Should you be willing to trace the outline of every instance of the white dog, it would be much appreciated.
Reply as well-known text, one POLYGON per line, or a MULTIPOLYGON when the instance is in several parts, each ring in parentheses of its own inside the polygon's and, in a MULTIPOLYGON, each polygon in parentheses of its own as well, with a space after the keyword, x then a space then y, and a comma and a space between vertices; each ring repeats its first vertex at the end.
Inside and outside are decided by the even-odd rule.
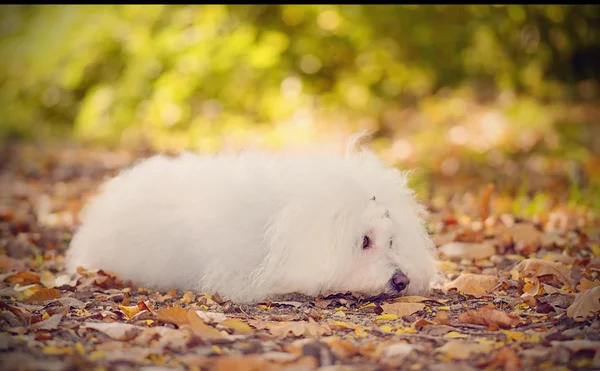
MULTIPOLYGON (((223 298, 239 302, 254 303, 278 294, 299 293, 312 296, 349 292, 367 296, 424 295, 437 275, 435 247, 425 230, 423 222, 425 211, 407 186, 407 174, 384 166, 372 152, 363 149, 358 152, 349 150, 345 157, 324 155, 298 156, 289 155, 273 156, 250 152, 204 156, 184 152, 179 157, 154 156, 125 171, 104 185, 99 196, 84 209, 83 223, 73 238, 67 257, 67 269, 73 274, 79 266, 89 269, 105 269, 141 286, 162 290, 175 288, 211 293, 218 292, 223 298)), ((362 137, 358 136, 351 141, 350 148, 362 137)))

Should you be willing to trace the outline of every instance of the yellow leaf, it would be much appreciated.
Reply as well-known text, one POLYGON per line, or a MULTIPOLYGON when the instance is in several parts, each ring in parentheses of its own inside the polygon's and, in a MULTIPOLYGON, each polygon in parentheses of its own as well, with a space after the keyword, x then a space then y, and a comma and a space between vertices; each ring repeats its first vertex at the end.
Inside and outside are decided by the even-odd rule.
POLYGON ((239 332, 245 333, 249 333, 253 332, 249 325, 238 319, 232 318, 221 322, 219 324, 232 329, 239 332))
POLYGON ((364 338, 368 336, 368 333, 361 327, 359 326, 355 328, 355 336, 358 338, 364 338))
POLYGON ((213 345, 212 347, 213 351, 217 354, 221 354, 222 352, 221 348, 216 345, 213 345))
POLYGON ((395 320, 399 319, 398 318, 398 316, 394 314, 382 313, 384 314, 381 314, 375 318, 376 321, 395 320))
POLYGON ((44 312, 44 314, 42 316, 42 320, 45 320, 49 318, 50 316, 48 312, 44 312))
POLYGON ((50 345, 43 348, 43 353, 46 355, 60 355, 73 354, 73 349, 68 347, 64 347, 60 348, 53 345, 50 345))
POLYGON ((77 342, 75 345, 75 349, 80 355, 84 355, 85 354, 85 350, 83 346, 80 342, 77 342))
POLYGON ((457 339, 462 338, 468 338, 468 335, 456 332, 457 331, 451 331, 444 335, 445 338, 457 339))
POLYGON ((93 351, 87 356, 87 360, 91 362, 95 362, 103 359, 106 355, 106 353, 102 351, 93 351))
POLYGON ((360 309, 362 309, 370 307, 376 307, 376 305, 374 303, 370 302, 365 304, 364 304, 360 306, 360 309))
POLYGON ((133 316, 134 316, 141 311, 137 305, 131 306, 125 306, 120 304, 119 307, 120 311, 124 314, 128 320, 131 320, 133 316))
POLYGON ((449 311, 451 310, 450 306, 441 306, 436 308, 439 310, 445 311, 449 311))
POLYGON ((414 327, 410 327, 400 326, 396 329, 395 333, 402 334, 407 334, 416 333, 417 331, 414 327))
POLYGON ((387 325, 383 325, 379 327, 381 331, 388 332, 392 332, 393 330, 391 326, 387 325))
POLYGON ((591 247, 591 249, 592 253, 596 256, 600 256, 600 249, 599 245, 595 244, 594 243, 591 247))

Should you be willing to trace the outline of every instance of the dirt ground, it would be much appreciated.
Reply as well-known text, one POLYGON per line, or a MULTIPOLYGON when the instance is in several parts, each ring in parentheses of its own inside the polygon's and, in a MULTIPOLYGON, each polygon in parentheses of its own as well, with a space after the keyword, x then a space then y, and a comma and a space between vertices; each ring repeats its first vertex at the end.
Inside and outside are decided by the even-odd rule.
POLYGON ((431 201, 430 229, 442 257, 440 265, 449 282, 425 297, 404 297, 382 300, 365 300, 348 294, 325 298, 309 298, 298 295, 250 306, 223 301, 218 294, 176 291, 158 292, 124 283, 109 272, 81 270, 78 279, 64 275, 64 254, 78 221, 77 213, 102 181, 144 154, 67 147, 41 148, 30 146, 9 146, 0 152, 0 370, 117 370, 128 369, 253 370, 355 370, 471 370, 600 370, 600 223, 596 214, 559 205, 551 212, 526 221, 509 214, 497 215, 492 208, 493 187, 484 188, 479 196, 463 202, 460 209, 440 206, 431 201))

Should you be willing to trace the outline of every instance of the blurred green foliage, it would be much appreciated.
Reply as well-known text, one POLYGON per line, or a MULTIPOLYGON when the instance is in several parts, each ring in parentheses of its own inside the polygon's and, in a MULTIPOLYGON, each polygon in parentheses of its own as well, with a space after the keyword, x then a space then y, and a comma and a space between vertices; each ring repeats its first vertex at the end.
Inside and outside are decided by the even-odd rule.
POLYGON ((415 156, 428 168, 439 168, 450 176, 457 167, 454 158, 469 154, 472 168, 484 163, 502 167, 508 162, 550 171, 552 156, 583 164, 600 154, 597 104, 600 51, 599 5, 152 5, 4 6, 0 6, 0 138, 65 138, 104 143, 134 143, 143 137, 159 148, 170 145, 212 151, 227 145, 245 145, 251 132, 261 133, 271 145, 279 144, 282 136, 301 138, 306 126, 317 132, 341 125, 345 130, 372 129, 380 138, 378 148, 388 148, 392 160, 409 163, 415 156))

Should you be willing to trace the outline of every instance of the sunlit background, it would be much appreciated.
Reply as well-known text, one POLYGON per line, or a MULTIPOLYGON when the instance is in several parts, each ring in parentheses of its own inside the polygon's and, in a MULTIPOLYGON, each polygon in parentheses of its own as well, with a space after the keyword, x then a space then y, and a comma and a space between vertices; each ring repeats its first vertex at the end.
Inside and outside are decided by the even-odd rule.
POLYGON ((598 78, 600 74, 600 7, 595 5, 495 5, 405 5, 383 6, 349 5, 175 6, 149 5, 113 6, 4 6, 0 7, 0 135, 4 143, 27 140, 48 144, 61 143, 135 149, 146 146, 159 151, 186 148, 201 152, 250 147, 287 151, 308 148, 341 148, 348 135, 360 130, 373 131, 372 146, 389 165, 416 169, 414 182, 421 196, 430 197, 434 192, 454 196, 457 189, 477 195, 489 181, 495 183, 498 194, 512 197, 506 208, 522 210, 552 207, 554 201, 600 208, 600 115, 598 78))

